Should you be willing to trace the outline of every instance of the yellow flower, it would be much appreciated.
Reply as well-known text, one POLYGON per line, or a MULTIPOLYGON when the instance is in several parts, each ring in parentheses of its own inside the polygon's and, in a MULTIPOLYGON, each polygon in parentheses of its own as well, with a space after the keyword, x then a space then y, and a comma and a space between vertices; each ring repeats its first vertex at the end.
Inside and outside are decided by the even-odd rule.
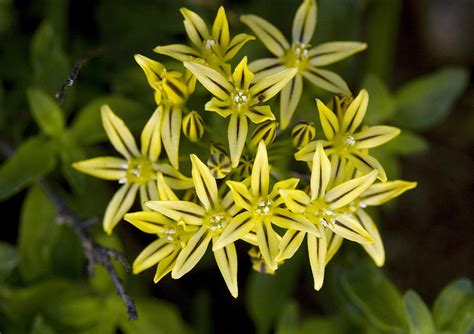
POLYGON ((74 163, 73 167, 82 172, 102 179, 118 181, 122 186, 113 197, 106 210, 103 221, 103 228, 109 234, 134 203, 136 192, 140 192, 141 203, 157 197, 158 191, 156 185, 156 174, 159 170, 164 174, 167 184, 176 189, 183 189, 191 187, 192 183, 190 179, 181 174, 168 164, 159 163, 158 159, 161 150, 160 131, 160 124, 163 112, 162 106, 158 107, 143 129, 141 136, 141 152, 137 147, 134 137, 121 119, 113 113, 109 106, 105 105, 101 107, 102 123, 110 141, 114 147, 125 158, 109 157, 99 157, 74 163))
POLYGON ((228 23, 224 8, 221 6, 219 9, 213 24, 211 32, 209 32, 206 24, 198 14, 185 8, 181 8, 181 12, 184 17, 184 25, 189 38, 194 47, 180 44, 174 44, 166 46, 158 46, 153 50, 158 53, 172 57, 181 61, 197 61, 205 64, 226 75, 229 74, 229 65, 225 63, 231 60, 248 41, 255 39, 255 37, 245 34, 239 34, 231 39, 230 36, 228 23))
POLYGON ((250 179, 250 185, 246 182, 227 181, 228 186, 230 187, 235 204, 243 210, 240 214, 236 215, 225 228, 221 236, 213 247, 215 251, 243 237, 255 228, 258 246, 265 264, 273 271, 277 269, 276 257, 278 253, 279 243, 278 236, 272 227, 272 223, 284 229, 293 229, 314 235, 319 235, 318 229, 299 213, 293 213, 282 207, 283 201, 280 196, 279 190, 286 189, 295 189, 299 179, 289 179, 277 182, 270 192, 270 170, 265 143, 261 141, 258 148, 250 179))
MULTIPOLYGON (((361 90, 358 96, 346 107, 343 101, 335 99, 334 106, 336 113, 331 110, 321 101, 317 99, 317 107, 323 131, 327 140, 323 142, 324 149, 331 158, 331 163, 333 174, 337 174, 344 175, 344 167, 350 161, 357 169, 363 173, 367 173, 375 169, 379 171, 378 176, 382 181, 386 181, 387 179, 384 169, 376 159, 368 154, 368 150, 386 143, 394 138, 400 133, 399 129, 388 126, 380 126, 364 127, 359 132, 355 132, 362 122, 366 112, 369 98, 368 94, 366 90, 361 90)), ((296 160, 311 161, 319 141, 312 141, 300 149, 295 155, 296 160)))
MULTIPOLYGON (((192 167, 192 179, 201 205, 186 201, 173 200, 157 201, 152 201, 145 203, 148 207, 178 223, 182 221, 187 225, 200 227, 189 240, 186 245, 179 253, 172 271, 172 277, 178 279, 194 268, 206 251, 211 240, 214 245, 224 229, 238 210, 234 204, 230 193, 221 200, 218 194, 217 184, 206 165, 201 162, 195 155, 191 155, 192 167)), ((214 256, 223 277, 231 294, 236 298, 238 294, 237 277, 237 256, 235 247, 233 243, 229 243, 222 248, 214 251, 214 256)))
POLYGON ((272 75, 266 76, 252 83, 254 75, 248 68, 247 63, 247 59, 245 56, 234 71, 230 80, 217 71, 209 67, 199 64, 191 62, 184 62, 184 66, 190 70, 207 90, 211 92, 214 96, 205 106, 206 110, 215 112, 224 117, 230 116, 228 131, 228 137, 230 154, 233 168, 237 167, 243 149, 245 144, 248 132, 248 118, 253 123, 258 124, 275 118, 271 110, 270 106, 262 104, 276 95, 297 72, 296 68, 291 69, 287 69, 272 75))
POLYGON ((266 58, 255 61, 250 64, 250 68, 255 74, 257 80, 270 74, 278 72, 285 68, 294 67, 298 69, 298 73, 286 86, 281 92, 280 109, 280 120, 281 128, 285 129, 289 124, 301 97, 303 89, 303 76, 315 85, 330 92, 338 94, 351 95, 350 90, 345 82, 340 76, 333 72, 319 68, 339 61, 365 49, 367 44, 358 42, 328 42, 312 48, 310 43, 315 29, 317 17, 317 6, 315 0, 304 0, 297 11, 293 23, 291 45, 279 30, 272 24, 260 17, 253 15, 242 15, 240 20, 253 31, 270 52, 274 54, 276 58, 266 58))

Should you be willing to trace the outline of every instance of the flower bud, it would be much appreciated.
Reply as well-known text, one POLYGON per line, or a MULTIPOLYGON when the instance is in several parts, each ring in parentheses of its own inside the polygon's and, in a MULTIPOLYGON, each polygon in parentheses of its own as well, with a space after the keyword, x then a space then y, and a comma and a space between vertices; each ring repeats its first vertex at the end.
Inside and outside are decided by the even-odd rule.
POLYGON ((232 169, 231 161, 230 157, 227 153, 222 145, 216 143, 211 145, 209 158, 207 164, 209 168, 212 175, 217 179, 221 179, 225 177, 232 169))
POLYGON ((256 127, 252 134, 250 139, 249 146, 252 150, 253 149, 257 148, 260 141, 263 140, 266 146, 267 146, 273 142, 276 136, 276 131, 278 127, 278 122, 274 120, 270 120, 261 123, 256 127))
POLYGON ((204 122, 201 116, 195 111, 192 111, 185 116, 182 121, 182 126, 183 132, 188 139, 193 142, 197 142, 200 138, 201 139, 204 133, 204 122))
POLYGON ((313 123, 305 122, 298 122, 294 127, 291 134, 292 138, 293 145, 297 148, 300 148, 304 146, 314 139, 316 133, 316 129, 313 123))

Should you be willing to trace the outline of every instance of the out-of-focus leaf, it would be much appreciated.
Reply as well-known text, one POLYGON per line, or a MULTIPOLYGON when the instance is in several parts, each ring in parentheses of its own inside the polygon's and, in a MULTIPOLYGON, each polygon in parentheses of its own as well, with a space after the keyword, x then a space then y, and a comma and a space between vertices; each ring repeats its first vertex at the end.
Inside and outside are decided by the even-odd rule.
POLYGON ((141 130, 144 125, 153 112, 153 110, 145 110, 140 104, 125 98, 117 96, 106 96, 95 99, 79 111, 78 115, 72 125, 71 130, 78 143, 85 144, 90 144, 106 140, 107 136, 102 126, 100 107, 105 104, 109 105, 115 114, 124 120, 128 127, 133 131, 141 130))
POLYGON ((294 334, 298 333, 299 328, 300 324, 299 313, 299 309, 298 304, 294 301, 289 301, 282 310, 278 318, 276 326, 276 334, 294 334))
POLYGON ((404 313, 403 302, 402 297, 399 292, 380 270, 366 264, 362 264, 356 267, 352 267, 343 272, 341 279, 341 283, 344 290, 351 301, 361 309, 367 319, 377 328, 382 331, 400 331, 406 328, 406 321, 404 313))
POLYGON ((105 311, 105 300, 104 300, 97 296, 89 295, 83 295, 72 298, 63 300, 61 304, 57 304, 51 305, 47 313, 49 315, 55 318, 55 322, 58 327, 81 329, 89 328, 97 325, 101 322, 105 311))
POLYGON ((363 81, 361 87, 366 89, 369 94, 369 102, 365 120, 370 125, 374 125, 381 124, 391 118, 394 114, 396 110, 396 104, 395 100, 382 80, 374 74, 368 74, 363 81))
POLYGON ((429 148, 429 144, 427 140, 423 137, 415 133, 408 130, 402 130, 401 134, 380 148, 384 150, 390 151, 398 155, 406 155, 419 154, 425 152, 429 148))
POLYGON ((189 333, 189 331, 175 306, 169 303, 155 299, 149 298, 144 298, 140 299, 135 299, 139 316, 137 321, 130 321, 126 318, 122 319, 121 328, 125 334, 138 334, 145 333, 168 334, 178 334, 189 333))
POLYGON ((13 14, 13 10, 12 1, 10 0, 4 0, 0 1, 0 34, 8 30, 10 27, 14 17, 13 14))
POLYGON ((38 178, 48 173, 55 166, 55 153, 51 143, 43 138, 36 137, 24 142, 17 150, 13 156, 0 167, 0 200, 4 199, 13 195, 24 187, 34 182, 38 178))
POLYGON ((83 148, 76 142, 75 138, 70 131, 64 132, 57 144, 59 145, 59 152, 61 160, 61 169, 67 181, 76 194, 83 194, 88 192, 87 185, 87 181, 90 177, 76 170, 72 166, 73 163, 87 158, 83 148))
POLYGON ((53 268, 52 258, 54 246, 57 239, 59 237, 60 227, 55 221, 57 213, 53 204, 50 200, 40 188, 35 186, 29 191, 23 204, 20 221, 18 244, 18 248, 20 253, 20 271, 24 280, 28 282, 32 282, 48 274, 53 268))
POLYGON ((44 92, 43 90, 32 88, 27 91, 27 95, 30 109, 35 120, 38 125, 43 132, 44 133, 50 136, 55 137, 59 136, 63 131, 65 123, 64 117, 60 107, 57 104, 54 99, 44 92))
POLYGON ((370 151, 370 155, 371 155, 377 159, 383 167, 389 179, 395 179, 399 178, 400 174, 400 169, 399 160, 394 152, 385 148, 385 145, 374 149, 370 151))
POLYGON ((212 332, 212 324, 211 303, 211 299, 208 290, 202 290, 197 292, 194 298, 193 303, 192 313, 193 329, 194 333, 199 334, 204 334, 212 332))
POLYGON ((443 289, 436 299, 433 306, 433 313, 434 321, 438 330, 448 330, 455 331, 455 333, 471 333, 474 329, 474 289, 472 281, 466 278, 464 278, 453 282, 443 289))
POLYGON ((432 317, 429 309, 417 293, 413 291, 407 291, 404 296, 404 301, 406 317, 408 321, 411 334, 433 334, 435 330, 432 317))
POLYGON ((247 311, 253 321, 258 333, 268 333, 274 323, 277 316, 294 289, 298 281, 302 260, 301 252, 299 252, 289 261, 278 268, 274 275, 267 275, 262 273, 254 272, 250 274, 248 279, 246 295, 247 311))
POLYGON ((456 100, 462 93, 465 89, 468 82, 468 73, 467 69, 460 67, 448 67, 431 74, 421 77, 404 85, 396 94, 396 99, 398 107, 398 112, 396 116, 393 120, 396 124, 407 128, 420 130, 428 128, 435 125, 444 119, 451 110, 456 100))
POLYGON ((38 314, 34 319, 31 328, 30 334, 54 334, 55 332, 53 328, 49 325, 46 322, 44 318, 41 314, 38 314))
POLYGON ((6 279, 13 270, 17 266, 18 260, 18 253, 14 247, 4 242, 0 242, 0 282, 6 279))
POLYGON ((300 334, 332 334, 336 333, 338 334, 351 333, 349 325, 345 319, 337 317, 313 317, 302 321, 301 327, 297 333, 300 334))
POLYGON ((33 37, 31 47, 31 61, 33 68, 33 77, 35 85, 36 86, 43 89, 49 94, 53 95, 61 86, 64 80, 68 77, 69 67, 68 61, 61 47, 60 41, 50 22, 44 21, 39 27, 33 37))

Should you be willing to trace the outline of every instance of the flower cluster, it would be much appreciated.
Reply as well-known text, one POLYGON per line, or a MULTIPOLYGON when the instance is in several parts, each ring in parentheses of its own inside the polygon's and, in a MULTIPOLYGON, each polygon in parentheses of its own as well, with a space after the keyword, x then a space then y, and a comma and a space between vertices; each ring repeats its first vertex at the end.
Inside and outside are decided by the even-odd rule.
POLYGON ((381 165, 368 151, 393 139, 401 131, 389 126, 362 126, 369 98, 364 89, 354 98, 343 79, 335 73, 319 68, 338 61, 364 49, 367 45, 357 42, 334 42, 312 47, 310 43, 316 24, 316 4, 314 0, 304 0, 298 9, 293 24, 291 45, 274 25, 255 15, 243 15, 240 20, 248 26, 275 57, 256 60, 249 64, 245 55, 233 70, 230 62, 247 42, 256 39, 248 34, 239 34, 232 38, 224 9, 220 8, 210 30, 199 14, 182 8, 185 29, 192 45, 176 44, 156 47, 155 52, 177 59, 182 63, 184 72, 168 70, 160 63, 140 55, 134 56, 154 92, 157 107, 141 134, 141 150, 137 146, 133 136, 123 122, 106 106, 102 106, 102 122, 111 143, 124 158, 100 157, 75 163, 73 167, 85 173, 122 184, 108 205, 103 222, 104 229, 109 234, 122 218, 144 232, 155 235, 156 239, 139 254, 133 265, 134 274, 157 265, 155 283, 169 273, 177 280, 196 266, 211 244, 216 263, 232 296, 238 297, 236 242, 250 244, 249 254, 256 270, 271 274, 294 255, 306 237, 309 260, 314 279, 314 289, 319 290, 323 284, 325 268, 345 239, 359 243, 380 267, 385 258, 383 245, 378 229, 366 211, 365 207, 380 205, 415 187, 415 183, 398 180, 390 181, 381 165), (281 158, 270 149, 277 145, 285 129, 290 126, 303 91, 303 77, 315 85, 337 95, 327 105, 316 99, 318 118, 293 124, 291 131, 295 161, 306 161, 309 168, 307 180, 293 170, 282 173, 272 171, 270 162, 281 158), (179 172, 181 132, 193 143, 200 142, 207 130, 205 119, 213 113, 227 120, 227 145, 210 143, 206 164, 195 154, 190 155, 191 169, 189 177, 179 172), (212 96, 204 106, 206 113, 189 109, 188 100, 195 90, 197 80, 212 96), (278 120, 270 106, 269 100, 280 93, 280 115, 278 120), (138 191, 143 211, 129 213, 138 191), (319 121, 325 138, 318 136, 317 125, 319 121), (162 145, 167 156, 159 160, 162 145), (295 176, 286 179, 280 175, 295 176))

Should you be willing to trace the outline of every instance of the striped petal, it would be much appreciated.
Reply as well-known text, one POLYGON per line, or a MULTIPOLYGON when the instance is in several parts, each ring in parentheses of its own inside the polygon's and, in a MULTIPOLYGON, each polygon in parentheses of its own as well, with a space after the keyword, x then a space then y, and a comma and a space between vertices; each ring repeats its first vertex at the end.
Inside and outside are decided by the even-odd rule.
POLYGON ((107 180, 119 180, 125 178, 128 163, 125 159, 113 157, 98 157, 73 163, 73 167, 77 170, 83 173, 99 178, 107 180))
POLYGON ((336 217, 334 224, 329 224, 329 227, 332 231, 345 239, 360 243, 372 243, 375 241, 371 236, 365 229, 356 219, 352 217, 347 215, 341 214, 336 217))
POLYGON ((260 41, 266 46, 268 50, 278 57, 283 57, 285 54, 285 52, 290 46, 288 42, 281 32, 273 25, 264 19, 255 15, 242 15, 240 19, 243 23, 249 27, 257 36, 260 41))
POLYGON ((320 290, 323 284, 324 280, 326 260, 327 244, 325 235, 323 229, 320 232, 321 237, 317 237, 313 235, 308 234, 307 238, 308 252, 314 283, 314 290, 320 290))
POLYGON ((394 127, 388 126, 373 126, 371 127, 367 127, 363 129, 359 132, 354 134, 353 136, 356 141, 355 148, 360 149, 368 149, 376 147, 384 144, 391 140, 400 134, 400 129, 394 127))
POLYGON ((162 173, 167 185, 173 189, 188 189, 194 186, 191 178, 187 177, 182 174, 169 164, 160 164, 155 166, 157 171, 162 173))
POLYGON ((155 162, 158 158, 160 154, 161 150, 161 124, 163 113, 163 107, 160 105, 155 111, 145 126, 141 134, 141 149, 142 155, 147 157, 151 162, 155 162))
POLYGON ((198 230, 188 242, 186 246, 182 249, 176 260, 175 264, 172 271, 172 278, 178 279, 194 268, 199 261, 204 255, 212 238, 211 233, 208 233, 208 228, 203 226, 198 230))
POLYGON ((182 112, 180 108, 174 107, 166 107, 163 111, 163 118, 161 124, 161 138, 169 160, 174 168, 179 169, 179 148, 181 129, 182 112))
POLYGON ((245 186, 242 182, 228 181, 227 180, 227 185, 231 190, 234 201, 237 206, 242 208, 248 211, 252 211, 252 206, 253 196, 248 189, 246 185, 245 186))
POLYGON ((326 239, 327 246, 326 259, 326 265, 327 265, 337 252, 342 244, 344 238, 334 233, 332 230, 328 229, 324 229, 324 231, 326 239))
POLYGON ((279 72, 262 78, 258 81, 250 88, 250 92, 252 96, 262 102, 266 102, 281 91, 292 78, 297 74, 298 70, 297 68, 289 68, 279 72))
POLYGON ((208 211, 212 209, 217 209, 219 205, 218 191, 216 181, 205 164, 200 161, 196 155, 192 154, 191 156, 192 168, 192 176, 197 195, 199 199, 202 203, 206 209, 208 211))
POLYGON ((270 106, 266 105, 261 106, 257 105, 251 107, 246 115, 253 123, 258 124, 267 121, 271 120, 275 120, 275 117, 271 110, 270 106))
POLYGON ((311 200, 315 200, 318 198, 322 198, 326 193, 327 186, 328 186, 331 174, 331 164, 324 150, 321 142, 318 142, 317 146, 316 151, 313 158, 310 184, 311 192, 311 200))
POLYGON ((182 128, 183 132, 188 139, 193 142, 197 142, 201 139, 204 134, 205 129, 204 128, 204 122, 201 116, 195 111, 191 111, 183 118, 182 123, 182 128))
POLYGON ((218 10, 218 12, 214 21, 212 29, 212 37, 221 47, 225 49, 228 45, 230 41, 229 27, 224 7, 222 5, 218 10))
POLYGON ((248 123, 246 115, 238 114, 232 114, 229 122, 228 129, 228 135, 229 151, 231 158, 233 168, 237 167, 242 152, 245 144, 248 132, 248 123))
POLYGON ((161 75, 165 69, 165 68, 162 64, 158 62, 141 55, 137 54, 134 57, 135 60, 144 72, 147 78, 149 84, 153 87, 156 82, 161 80, 161 75))
POLYGON ((361 90, 357 97, 350 104, 344 114, 341 126, 341 132, 346 132, 353 133, 362 122, 364 117, 366 113, 369 100, 369 96, 366 90, 361 90))
POLYGON ((270 170, 269 168, 267 152, 265 145, 262 140, 259 144, 257 154, 253 165, 251 177, 251 186, 252 192, 254 197, 263 197, 268 195, 269 185, 269 178, 270 170))
POLYGON ((235 245, 232 243, 225 247, 214 251, 214 256, 219 269, 230 292, 233 297, 237 299, 238 295, 237 272, 238 266, 237 255, 235 245))
POLYGON ((169 200, 176 201, 180 200, 178 198, 171 189, 165 180, 163 173, 159 172, 157 174, 157 179, 158 199, 161 200, 169 200))
POLYGON ((278 261, 280 261, 291 258, 294 255, 301 245, 303 241, 306 234, 305 232, 294 230, 287 230, 283 237, 279 246, 279 253, 276 259, 278 261))
POLYGON ((234 83, 235 87, 241 90, 248 90, 251 82, 253 81, 254 75, 249 69, 247 65, 247 57, 244 57, 235 69, 232 76, 234 83))
POLYGON ((321 124, 325 135, 328 140, 332 140, 335 135, 339 133, 339 122, 336 115, 324 104, 321 100, 317 99, 316 102, 321 124))
POLYGON ((300 100, 302 94, 303 88, 303 79, 301 75, 297 74, 285 87, 281 92, 280 103, 280 114, 281 130, 285 130, 290 123, 297 106, 300 100))
POLYGON ((339 185, 335 187, 328 191, 325 197, 327 203, 330 204, 331 209, 337 209, 342 207, 350 203, 358 198, 360 194, 366 190, 375 180, 378 172, 377 171, 373 171, 369 173, 357 178, 350 180, 339 185))
POLYGON ((130 159, 134 157, 138 157, 140 153, 136 145, 135 139, 128 128, 122 120, 117 116, 113 112, 108 105, 103 105, 101 108, 101 114, 103 126, 111 143, 118 152, 122 154, 125 158, 130 159))
POLYGON ((312 48, 309 52, 310 63, 314 66, 318 67, 332 64, 349 57, 354 54, 362 51, 366 49, 367 45, 366 43, 356 42, 346 41, 348 42, 330 42, 321 44, 316 47, 312 48))
POLYGON ((304 0, 302 4, 299 7, 295 15, 293 23, 292 32, 292 39, 294 43, 308 44, 311 40, 316 26, 317 18, 317 8, 315 0, 304 0))
POLYGON ((209 32, 207 28, 206 24, 198 14, 192 11, 185 8, 181 8, 180 10, 184 18, 184 24, 187 34, 191 41, 196 47, 201 48, 205 40, 209 39, 209 32))
POLYGON ((338 185, 346 181, 346 177, 348 177, 348 175, 352 176, 352 174, 346 173, 347 168, 346 167, 347 163, 347 159, 339 155, 335 154, 333 154, 330 159, 331 163, 331 178, 333 186, 338 185))
POLYGON ((280 181, 279 181, 275 183, 272 190, 269 195, 270 199, 275 202, 275 206, 277 206, 284 203, 284 200, 281 198, 280 193, 281 190, 290 190, 295 189, 299 182, 299 178, 292 178, 280 181))
POLYGON ((302 214, 292 213, 287 209, 279 208, 275 208, 272 215, 271 220, 272 223, 284 229, 288 229, 295 230, 312 234, 319 236, 319 231, 314 224, 313 224, 306 218, 302 214))
POLYGON ((359 196, 360 201, 360 205, 364 207, 367 206, 381 205, 399 196, 406 191, 415 188, 417 184, 416 182, 410 182, 399 180, 394 181, 373 184, 359 196))
POLYGON ((353 151, 353 152, 347 155, 346 156, 349 161, 354 164, 357 169, 363 173, 368 173, 376 169, 378 172, 377 178, 384 182, 387 181, 387 177, 382 165, 378 161, 378 160, 368 154, 357 151, 353 151))
POLYGON ((140 198, 140 202, 142 209, 143 210, 145 211, 150 210, 145 205, 146 202, 153 200, 158 200, 159 198, 157 186, 157 184, 155 180, 151 180, 146 183, 140 185, 139 188, 140 198))
POLYGON ((297 213, 304 213, 306 207, 311 201, 310 197, 306 193, 301 190, 295 190, 281 189, 280 193, 286 205, 292 212, 297 213))
POLYGON ((345 81, 338 75, 332 71, 324 70, 312 66, 308 66, 304 72, 303 71, 303 76, 311 82, 316 86, 321 88, 327 91, 337 94, 341 94, 349 96, 351 95, 351 92, 345 81))
MULTIPOLYGON (((258 241, 256 231, 256 229, 254 229, 252 230, 241 238, 241 239, 251 245, 259 247, 258 246, 258 241)), ((252 247, 250 251, 249 249, 249 253, 250 253, 253 248, 252 247)))
POLYGON ((240 239, 245 235, 249 233, 255 225, 252 214, 248 211, 244 211, 233 218, 225 228, 218 240, 217 239, 213 246, 213 251, 219 250, 236 241, 240 239))
POLYGON ((186 45, 180 44, 171 44, 173 45, 158 46, 153 49, 154 52, 174 58, 180 61, 189 61, 200 57, 200 53, 194 49, 186 45))
POLYGON ((255 77, 254 78, 254 82, 256 82, 267 76, 280 72, 286 68, 282 63, 281 59, 275 58, 262 58, 264 59, 259 59, 252 62, 249 65, 250 70, 254 73, 255 77))
POLYGON ((279 241, 276 232, 272 229, 271 224, 269 221, 266 220, 256 224, 256 229, 259 248, 263 258, 266 265, 273 270, 277 270, 277 265, 276 258, 279 252, 279 241))
POLYGON ((159 263, 153 280, 155 284, 159 282, 162 278, 172 271, 173 268, 176 262, 176 260, 179 254, 180 249, 176 248, 173 253, 161 260, 159 263))
POLYGON ((255 39, 255 37, 244 33, 242 33, 233 37, 226 49, 225 49, 224 53, 223 62, 227 62, 233 58, 247 42, 255 39))
POLYGON ((137 257, 133 263, 132 267, 133 269, 133 273, 137 274, 157 264, 162 260, 173 253, 176 247, 176 245, 170 243, 164 239, 157 239, 145 248, 137 257))
POLYGON ((189 95, 188 86, 182 77, 182 73, 173 71, 174 72, 168 72, 165 78, 163 79, 162 84, 163 91, 166 93, 166 96, 170 102, 176 105, 181 105, 185 102, 189 95))
POLYGON ((164 233, 164 225, 168 224, 172 221, 165 216, 157 212, 151 211, 141 211, 139 212, 129 213, 125 214, 124 219, 145 233, 154 234, 164 233))
POLYGON ((202 225, 203 221, 203 218, 206 213, 205 209, 198 205, 194 203, 185 201, 150 201, 146 203, 147 207, 164 215, 177 222, 181 221, 181 220, 188 224, 195 225, 202 225))
POLYGON ((293 128, 291 134, 293 146, 297 148, 301 148, 308 144, 315 138, 316 133, 316 129, 313 123, 309 122, 301 121, 296 124, 293 128))
POLYGON ((266 146, 270 145, 274 140, 276 136, 276 132, 278 127, 278 122, 274 120, 269 120, 261 123, 257 126, 255 128, 251 135, 248 145, 252 150, 257 148, 260 141, 264 142, 266 146))
POLYGON ((205 104, 205 109, 206 111, 210 111, 218 113, 219 115, 225 118, 232 114, 233 110, 232 109, 233 105, 231 100, 227 100, 223 101, 218 99, 218 98, 213 97, 212 99, 205 104))
POLYGON ((103 220, 103 227, 105 232, 110 235, 113 229, 117 224, 129 210, 133 204, 135 200, 136 194, 138 190, 138 184, 130 184, 132 185, 125 184, 116 192, 112 199, 109 203, 106 209, 103 220))
POLYGON ((200 83, 212 94, 222 101, 228 100, 234 88, 222 74, 215 70, 207 66, 192 62, 183 62, 184 66, 192 72, 200 83))
POLYGON ((360 209, 355 212, 354 217, 364 228, 370 235, 374 241, 373 243, 363 243, 362 246, 367 253, 371 256, 377 266, 382 267, 385 261, 385 252, 383 243, 377 227, 369 215, 363 210, 360 209))

